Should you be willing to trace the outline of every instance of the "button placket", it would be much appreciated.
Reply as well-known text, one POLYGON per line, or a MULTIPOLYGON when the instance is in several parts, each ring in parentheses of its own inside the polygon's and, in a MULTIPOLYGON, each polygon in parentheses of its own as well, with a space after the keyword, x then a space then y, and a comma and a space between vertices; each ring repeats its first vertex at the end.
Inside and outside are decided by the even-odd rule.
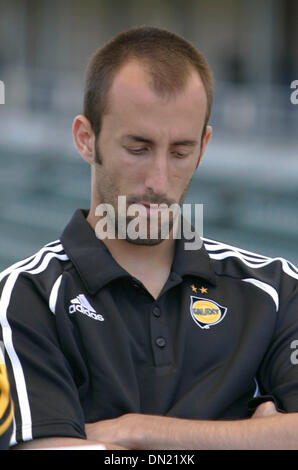
POLYGON ((156 366, 163 366, 172 363, 172 350, 170 346, 169 339, 169 332, 166 324, 166 320, 165 316, 162 311, 161 306, 156 303, 151 308, 150 322, 151 330, 151 341, 155 363, 156 366))

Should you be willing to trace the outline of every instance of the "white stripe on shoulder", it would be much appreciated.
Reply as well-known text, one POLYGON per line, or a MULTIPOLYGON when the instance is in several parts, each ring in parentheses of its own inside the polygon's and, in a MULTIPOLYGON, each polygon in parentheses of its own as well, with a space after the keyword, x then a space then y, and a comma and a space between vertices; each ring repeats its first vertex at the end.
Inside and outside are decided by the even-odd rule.
POLYGON ((61 243, 60 239, 56 239, 58 240, 55 240, 46 244, 45 247, 51 247, 55 245, 61 245, 61 243))
POLYGON ((24 374, 21 363, 15 350, 12 338, 12 331, 7 318, 7 312, 14 287, 20 273, 25 272, 36 274, 45 270, 53 257, 62 260, 68 260, 68 257, 65 253, 62 244, 50 247, 45 246, 33 256, 25 260, 26 264, 22 264, 22 262, 16 263, 1 274, 0 280, 8 275, 4 285, 0 299, 0 323, 3 333, 3 342, 11 363, 14 375, 21 415, 22 423, 22 439, 25 441, 32 439, 32 426, 31 413, 29 401, 24 374), (38 264, 45 253, 44 258, 38 267, 38 264))
POLYGON ((61 283, 62 277, 62 275, 60 275, 55 282, 52 288, 49 299, 49 307, 52 313, 55 314, 57 298, 59 289, 61 283))
MULTIPOLYGON (((61 242, 57 245, 52 247, 50 244, 46 245, 35 254, 23 260, 17 262, 10 266, 6 269, 0 273, 0 282, 7 275, 9 274, 14 270, 21 267, 25 268, 28 263, 29 263, 33 260, 37 260, 37 262, 41 259, 42 255, 51 248, 51 251, 55 252, 59 252, 64 251, 64 249, 61 243, 61 242)), ((55 243, 57 242, 53 242, 51 243, 55 243)))
POLYGON ((287 261, 288 264, 291 269, 298 274, 298 269, 294 264, 289 261, 287 261))
POLYGON ((235 257, 241 260, 245 264, 249 267, 257 269, 261 268, 270 264, 276 261, 280 261, 282 266, 283 271, 290 276, 298 280, 298 271, 296 267, 285 259, 280 257, 273 258, 265 257, 259 258, 253 257, 254 253, 243 250, 239 250, 238 248, 228 245, 218 243, 216 249, 214 245, 205 244, 205 247, 211 259, 222 260, 231 257, 235 257), (221 249, 225 250, 218 253, 214 253, 212 252, 221 249), (245 253, 249 253, 249 256, 244 254, 245 253))
POLYGON ((272 287, 272 286, 257 279, 251 278, 245 278, 247 279, 242 279, 242 281, 253 284, 254 285, 261 289, 271 296, 276 306, 276 311, 278 311, 279 307, 279 297, 278 293, 275 288, 272 287))
POLYGON ((271 258, 257 253, 241 249, 232 245, 230 245, 220 242, 203 238, 203 241, 206 241, 205 246, 208 252, 209 251, 229 250, 228 249, 234 250, 242 254, 248 258, 252 260, 258 261, 267 260, 271 258), (212 242, 211 244, 209 243, 212 242))

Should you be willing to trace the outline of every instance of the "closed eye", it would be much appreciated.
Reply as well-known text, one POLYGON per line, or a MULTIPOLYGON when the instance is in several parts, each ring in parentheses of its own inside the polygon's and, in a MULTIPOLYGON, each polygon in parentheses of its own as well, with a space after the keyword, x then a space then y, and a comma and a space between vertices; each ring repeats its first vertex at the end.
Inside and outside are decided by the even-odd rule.
MULTIPOLYGON (((130 153, 134 155, 140 155, 148 151, 149 150, 147 147, 135 148, 126 147, 126 150, 130 153)), ((176 151, 172 151, 171 154, 177 158, 180 159, 186 158, 189 154, 189 152, 185 153, 178 152, 176 151)))
POLYGON ((186 157, 190 154, 188 153, 182 153, 176 152, 172 152, 177 158, 181 159, 186 157))
POLYGON ((135 155, 139 155, 143 153, 149 149, 146 148, 126 148, 127 151, 135 155))

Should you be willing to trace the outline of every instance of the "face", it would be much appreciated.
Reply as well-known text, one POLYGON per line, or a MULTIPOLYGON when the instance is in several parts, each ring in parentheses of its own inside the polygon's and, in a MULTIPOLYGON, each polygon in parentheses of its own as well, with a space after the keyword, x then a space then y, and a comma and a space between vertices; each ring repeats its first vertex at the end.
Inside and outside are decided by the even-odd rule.
MULTIPOLYGON (((132 62, 125 65, 117 74, 110 90, 108 112, 103 116, 101 130, 95 146, 96 161, 102 164, 93 163, 93 198, 95 205, 102 203, 112 204, 116 212, 118 196, 126 196, 127 206, 134 203, 145 205, 148 218, 154 216, 154 211, 149 208, 149 204, 182 204, 193 174, 198 165, 212 130, 208 127, 204 139, 201 138, 206 114, 206 97, 203 85, 198 75, 194 72, 183 91, 176 96, 168 99, 161 98, 152 91, 148 83, 148 77, 141 64, 132 62)), ((151 244, 158 241, 151 241, 147 239, 133 243, 151 244)), ((120 214, 116 218, 119 223, 120 214)))

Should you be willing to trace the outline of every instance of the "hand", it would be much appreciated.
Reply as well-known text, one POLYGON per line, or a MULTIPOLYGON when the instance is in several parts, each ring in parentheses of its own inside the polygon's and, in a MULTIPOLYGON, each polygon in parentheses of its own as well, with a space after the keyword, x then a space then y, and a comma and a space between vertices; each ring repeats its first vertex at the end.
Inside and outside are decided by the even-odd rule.
POLYGON ((104 420, 93 423, 85 423, 85 430, 88 441, 89 440, 108 443, 111 445, 116 445, 128 449, 135 449, 138 437, 141 432, 146 416, 135 414, 126 414, 117 418, 104 420))

